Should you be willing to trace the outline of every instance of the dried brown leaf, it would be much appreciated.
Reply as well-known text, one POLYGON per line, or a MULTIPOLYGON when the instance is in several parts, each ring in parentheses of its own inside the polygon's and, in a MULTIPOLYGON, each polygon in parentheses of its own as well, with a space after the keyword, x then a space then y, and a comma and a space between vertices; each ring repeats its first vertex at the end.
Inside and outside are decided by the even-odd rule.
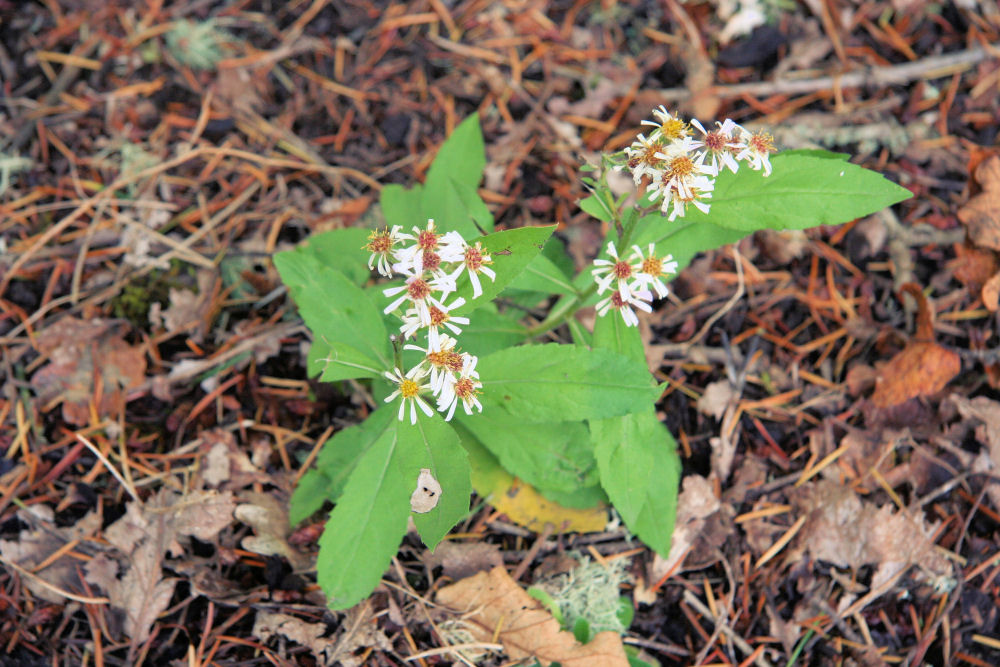
POLYGON ((931 342, 917 342, 909 344, 886 364, 879 369, 872 401, 878 408, 887 408, 899 405, 911 398, 934 395, 943 389, 961 370, 961 360, 957 353, 931 342))
POLYGON ((201 433, 202 449, 207 452, 202 460, 201 470, 202 478, 208 486, 236 490, 250 485, 255 482, 267 482, 271 480, 252 462, 243 449, 239 447, 232 433, 223 429, 214 429, 201 433))
POLYGON ((300 645, 309 648, 313 655, 325 665, 332 665, 331 656, 334 646, 330 638, 322 637, 328 631, 325 623, 309 623, 297 617, 286 614, 257 611, 254 626, 251 634, 262 642, 267 642, 274 637, 279 635, 300 645))
POLYGON ((98 513, 90 512, 73 525, 62 528, 50 524, 55 515, 47 505, 34 505, 28 509, 18 510, 17 517, 31 527, 20 531, 16 540, 0 540, 0 557, 34 573, 35 577, 24 577, 23 584, 37 598, 58 604, 65 603, 66 599, 51 587, 82 594, 85 590, 77 573, 78 561, 68 556, 61 556, 41 570, 35 570, 38 565, 48 561, 51 555, 71 541, 91 537, 100 527, 102 519, 98 513), (43 581, 51 586, 44 586, 43 581))
POLYGON ((38 336, 37 350, 49 356, 49 363, 32 376, 31 385, 43 403, 50 407, 62 402, 62 413, 65 420, 76 425, 87 425, 90 420, 90 405, 98 396, 97 390, 98 378, 100 383, 99 403, 96 407, 99 417, 114 414, 124 405, 128 391, 144 382, 146 365, 145 352, 143 346, 130 346, 123 339, 123 328, 117 321, 100 319, 82 320, 71 317, 66 317, 45 328, 38 336))
POLYGON ((720 380, 707 385, 702 395, 697 402, 697 407, 699 411, 707 415, 713 416, 717 420, 721 420, 726 410, 737 396, 731 383, 727 380, 720 380))
POLYGON ((433 552, 426 552, 421 558, 429 568, 443 566, 443 575, 458 580, 503 564, 503 558, 497 545, 484 542, 464 542, 442 541, 433 552))
POLYGON ((208 324, 208 318, 213 305, 213 287, 216 281, 216 271, 203 269, 198 271, 197 278, 198 287, 197 292, 187 289, 169 288, 169 306, 163 310, 157 301, 150 305, 149 322, 155 327, 162 326, 167 333, 190 332, 189 337, 197 343, 202 343, 208 324))
POLYGON ((961 361, 958 354, 933 342, 934 335, 932 317, 933 311, 921 289, 915 283, 908 283, 902 286, 901 291, 912 296, 918 304, 917 329, 914 339, 899 353, 879 369, 871 402, 878 408, 885 409, 900 405, 912 398, 934 395, 943 389, 961 370, 961 361))
POLYGON ((722 510, 723 506, 715 494, 711 481, 699 475, 686 475, 682 481, 682 489, 679 495, 675 528, 668 557, 664 559, 659 554, 655 554, 651 569, 650 581, 658 581, 669 573, 677 571, 680 565, 689 554, 693 553, 693 547, 702 534, 708 518, 722 510))
POLYGON ((182 497, 164 487, 145 503, 134 501, 127 505, 126 513, 104 531, 105 539, 123 554, 124 574, 118 577, 121 566, 104 554, 99 554, 85 566, 87 581, 104 589, 111 601, 112 607, 124 613, 124 632, 136 646, 148 638, 154 622, 170 603, 176 582, 163 577, 162 561, 165 551, 179 556, 184 552, 177 538, 182 535, 194 536, 203 541, 213 540, 220 531, 231 523, 235 503, 230 492, 222 494, 212 491, 194 492, 182 497))
POLYGON ((947 263, 948 268, 952 270, 954 277, 974 293, 978 291, 1000 271, 1000 263, 994 251, 978 248, 968 243, 954 245, 955 257, 947 263))
POLYGON ((1000 273, 996 273, 987 280, 983 285, 981 291, 981 296, 984 305, 990 312, 996 312, 1000 307, 1000 273))
POLYGON ((957 216, 967 227, 970 239, 978 246, 1000 251, 1000 156, 993 156, 977 166, 975 170, 975 178, 982 190, 957 211, 957 216))
POLYGON ((487 573, 482 572, 439 590, 437 594, 437 602, 457 611, 471 627, 478 641, 487 642, 499 640, 504 646, 509 657, 516 660, 533 657, 546 666, 557 660, 564 667, 626 667, 628 663, 620 637, 617 633, 607 631, 599 633, 587 644, 578 644, 572 633, 561 630, 559 623, 516 583, 502 567, 496 567, 487 573))
POLYGON ((807 519, 787 557, 789 561, 798 560, 806 550, 815 558, 828 561, 840 567, 858 568, 872 563, 879 566, 871 584, 873 588, 908 566, 918 563, 924 569, 940 576, 951 571, 948 561, 937 552, 931 539, 935 526, 926 524, 920 516, 905 510, 896 511, 890 503, 879 507, 871 503, 866 503, 850 488, 830 480, 820 480, 789 492, 789 499, 807 519))
POLYGON ((259 493, 251 493, 241 496, 241 500, 248 501, 236 507, 235 514, 236 518, 254 529, 257 535, 244 537, 241 544, 247 550, 264 555, 277 555, 285 557, 296 571, 307 569, 313 563, 311 558, 295 549, 288 542, 290 528, 287 508, 271 496, 259 493))
MULTIPOLYGON (((988 452, 988 459, 982 459, 978 462, 977 471, 993 474, 1000 468, 1000 403, 985 397, 978 397, 967 399, 957 395, 952 395, 950 399, 964 418, 980 422, 975 431, 977 440, 986 445, 988 452)), ((995 507, 1000 507, 1000 484, 994 481, 988 484, 986 491, 995 507)))

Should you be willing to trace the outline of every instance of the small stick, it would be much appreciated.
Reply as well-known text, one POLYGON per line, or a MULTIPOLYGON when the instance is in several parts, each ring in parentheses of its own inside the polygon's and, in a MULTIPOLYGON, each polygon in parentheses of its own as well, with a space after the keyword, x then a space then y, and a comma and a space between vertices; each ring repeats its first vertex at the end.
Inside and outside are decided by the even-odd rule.
MULTIPOLYGON (((844 88, 868 86, 879 87, 907 83, 913 80, 939 78, 962 71, 984 60, 996 57, 1000 44, 988 44, 984 46, 896 65, 876 67, 832 76, 826 76, 810 79, 780 79, 775 81, 713 86, 707 90, 712 94, 724 98, 748 95, 764 97, 777 94, 799 94, 833 89, 834 85, 844 88)), ((657 98, 674 102, 689 98, 692 92, 685 88, 671 88, 658 91, 657 98)))

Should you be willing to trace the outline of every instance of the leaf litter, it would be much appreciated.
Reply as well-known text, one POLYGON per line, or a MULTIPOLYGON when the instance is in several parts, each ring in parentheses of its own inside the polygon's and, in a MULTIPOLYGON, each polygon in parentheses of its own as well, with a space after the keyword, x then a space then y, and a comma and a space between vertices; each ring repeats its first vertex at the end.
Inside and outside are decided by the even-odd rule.
POLYGON ((632 551, 634 621, 625 638, 667 664, 786 664, 792 655, 815 664, 997 664, 1000 646, 996 577, 998 356, 992 318, 999 301, 995 65, 978 43, 1000 43, 1000 29, 987 3, 954 2, 933 13, 928 3, 895 3, 906 12, 884 12, 884 3, 857 3, 831 16, 821 1, 779 11, 777 29, 740 36, 719 3, 668 3, 651 14, 628 3, 480 7, 472 3, 410 3, 341 14, 321 0, 263 13, 231 2, 151 4, 129 14, 112 5, 29 3, 10 16, 0 66, 12 100, 0 126, 13 167, 0 169, 0 423, 0 553, 9 613, 0 638, 14 660, 133 662, 141 653, 149 664, 330 661, 332 642, 344 664, 392 664, 449 645, 434 631, 461 622, 428 602, 450 582, 505 563, 525 585, 544 576, 543 564, 579 548, 596 559, 632 551), (579 267, 592 256, 605 229, 578 210, 580 161, 617 148, 650 107, 711 109, 775 128, 783 149, 829 147, 909 187, 917 197, 885 214, 790 239, 766 234, 738 243, 747 293, 730 304, 740 282, 730 250, 703 253, 672 286, 671 302, 650 316, 644 335, 650 367, 667 387, 657 412, 677 436, 686 472, 674 552, 666 559, 642 549, 603 508, 568 511, 514 477, 479 479, 479 498, 490 498, 431 559, 408 538, 376 594, 360 608, 334 615, 316 600, 311 575, 323 511, 292 532, 284 502, 318 442, 367 415, 364 390, 313 383, 304 372, 305 337, 267 259, 321 229, 376 222, 379 186, 422 182, 433 151, 460 117, 481 109, 489 157, 484 194, 500 227, 560 223, 560 237, 579 267), (728 391, 727 354, 756 336, 762 342, 740 392, 728 391), (140 171, 93 158, 106 146, 134 146, 159 159, 140 171), (913 336, 899 288, 909 281, 925 296, 913 336), (712 438, 728 447, 725 481, 712 471, 712 438), (175 278, 160 298, 134 289, 168 273, 175 278), (191 19, 181 41, 149 28, 191 19), (106 463, 140 492, 125 503, 106 463), (208 516, 191 524, 184 498, 203 501, 208 516), (126 323, 117 307, 127 290, 136 310, 126 323), (92 440, 107 462, 78 444, 77 434, 92 440), (734 415, 723 443, 717 416, 734 415), (852 75, 861 72, 888 85, 868 86, 852 75), (181 52, 193 38, 201 58, 181 52))

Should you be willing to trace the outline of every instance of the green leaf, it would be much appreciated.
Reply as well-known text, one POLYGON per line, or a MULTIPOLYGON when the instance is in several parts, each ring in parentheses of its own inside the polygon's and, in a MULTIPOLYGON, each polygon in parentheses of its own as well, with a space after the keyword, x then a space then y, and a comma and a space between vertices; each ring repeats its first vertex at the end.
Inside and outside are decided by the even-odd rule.
POLYGON ((427 221, 422 209, 423 187, 418 184, 409 189, 397 184, 385 185, 380 194, 380 204, 386 223, 390 228, 395 225, 401 226, 404 232, 410 232, 413 226, 424 227, 427 221))
POLYGON ((461 348, 479 356, 484 356, 524 341, 526 337, 526 328, 512 317, 498 312, 494 304, 488 303, 466 315, 470 318, 470 323, 462 328, 462 332, 459 338, 461 348))
POLYGON ((482 294, 478 299, 473 300, 473 288, 466 272, 463 272, 458 282, 458 289, 453 298, 460 297, 465 298, 466 304, 449 312, 463 314, 492 299, 520 274, 524 269, 538 254, 555 229, 555 225, 542 227, 526 227, 498 232, 479 238, 486 254, 490 255, 492 262, 490 266, 496 275, 495 281, 491 281, 486 275, 480 275, 482 294))
POLYGON ((321 471, 316 469, 311 469, 302 476, 295 488, 289 502, 289 522, 291 526, 295 526, 319 510, 332 493, 333 481, 321 471))
POLYGON ((597 472, 588 430, 582 422, 526 423, 522 416, 497 409, 470 416, 459 415, 458 421, 495 455, 507 471, 527 482, 543 493, 548 490, 570 493, 582 487, 592 486, 597 480, 597 472))
POLYGON ((910 191, 888 180, 878 173, 838 159, 794 152, 776 154, 771 160, 773 170, 769 178, 744 167, 735 175, 726 170, 717 177, 709 214, 705 214, 693 207, 688 208, 684 221, 707 222, 748 233, 760 229, 803 229, 819 225, 839 224, 873 213, 912 196, 910 191))
POLYGON ((310 377, 317 377, 321 380, 327 382, 365 377, 372 378, 381 378, 384 371, 388 368, 385 363, 374 359, 354 347, 341 343, 332 343, 321 339, 312 341, 307 357, 307 372, 310 377))
POLYGON ((585 644, 591 640, 591 630, 590 623, 585 617, 578 617, 573 626, 572 631, 575 638, 580 644, 585 644))
POLYGON ((551 260, 542 253, 534 257, 531 261, 515 279, 510 283, 509 288, 539 292, 546 294, 576 294, 571 278, 564 272, 551 260))
POLYGON ((410 511, 409 498, 415 486, 419 470, 407 469, 403 464, 397 428, 387 428, 361 457, 345 485, 341 499, 331 513, 319 542, 316 579, 326 594, 333 609, 346 609, 368 596, 373 591, 397 550, 405 532, 410 511))
POLYGON ((787 156, 795 155, 796 156, 807 156, 825 159, 848 161, 851 156, 849 153, 832 152, 824 149, 802 149, 784 151, 780 154, 787 156))
POLYGON ((417 476, 422 468, 429 469, 442 488, 439 503, 431 511, 422 514, 414 513, 413 520, 425 545, 432 550, 456 523, 468 514, 472 488, 470 480, 471 471, 467 454, 453 428, 438 415, 431 419, 421 417, 414 426, 407 422, 399 424, 398 429, 403 459, 408 470, 413 471, 410 492, 415 488, 417 476))
POLYGON ((478 114, 474 113, 460 123, 441 146, 428 172, 425 187, 441 180, 451 180, 468 188, 476 188, 481 180, 486 163, 484 143, 480 127, 478 114))
POLYGON ((512 414, 528 422, 569 421, 617 416, 640 410, 656 401, 661 389, 652 386, 647 366, 606 350, 587 348, 575 345, 546 344, 510 348, 481 358, 477 367, 481 377, 484 407, 503 406, 512 414))
POLYGON ((406 529, 407 517, 410 513, 410 497, 416 487, 421 468, 428 468, 443 487, 438 506, 426 514, 413 516, 423 539, 432 549, 457 521, 467 514, 471 490, 468 461, 455 433, 439 416, 421 420, 415 425, 395 420, 396 406, 392 405, 375 412, 386 412, 391 415, 384 427, 372 427, 377 435, 360 457, 345 485, 339 501, 331 513, 321 538, 317 564, 318 580, 334 609, 347 609, 371 593, 396 552, 406 529))
POLYGON ((602 485, 629 529, 664 558, 669 552, 677 506, 678 488, 681 466, 673 436, 657 418, 653 407, 649 406, 646 410, 618 418, 590 421, 591 432, 602 485))
POLYGON ((692 260, 697 253, 717 248, 730 243, 735 243, 749 234, 745 231, 721 227, 710 222, 695 222, 684 219, 672 223, 657 213, 642 217, 638 222, 635 233, 635 243, 645 252, 651 242, 655 244, 658 254, 671 254, 678 263, 678 272, 684 269, 692 260))
POLYGON ((592 342, 593 346, 610 350, 639 363, 646 364, 645 350, 638 327, 628 327, 621 316, 614 312, 610 312, 604 317, 598 316, 595 322, 592 342))
POLYGON ((428 172, 421 199, 422 214, 435 220, 436 227, 442 231, 457 231, 467 239, 474 238, 483 233, 476 228, 473 219, 487 233, 493 230, 492 216, 479 196, 477 190, 485 165, 485 149, 477 115, 473 114, 459 125, 442 145, 428 172))
POLYGON ((364 248, 368 241, 370 230, 358 226, 332 230, 313 235, 298 250, 304 253, 313 255, 320 265, 340 271, 355 284, 361 286, 368 282, 371 276, 371 271, 367 265, 370 254, 364 248))
POLYGON ((339 271, 320 265, 314 255, 293 250, 279 253, 274 258, 275 265, 299 308, 299 312, 312 332, 316 352, 310 351, 310 373, 323 368, 323 378, 327 380, 363 377, 376 377, 391 366, 391 351, 382 315, 365 292, 339 271))
POLYGON ((619 606, 617 614, 616 614, 623 628, 628 629, 631 625, 634 619, 634 608, 630 599, 624 595, 619 598, 619 606))
POLYGON ((348 427, 338 432, 324 444, 316 460, 315 467, 307 472, 300 481, 292 495, 289 508, 289 522, 295 525, 319 510, 325 500, 335 502, 339 499, 348 478, 362 455, 391 426, 396 413, 390 406, 375 411, 361 424, 348 427))
POLYGON ((607 204, 602 198, 594 193, 578 202, 581 209, 597 219, 606 222, 610 222, 614 219, 613 214, 608 208, 607 204))
MULTIPOLYGON (((473 222, 473 215, 465 201, 473 197, 479 199, 475 191, 463 193, 467 188, 458 183, 448 180, 428 181, 424 188, 421 203, 421 209, 426 217, 435 220, 435 229, 439 232, 457 231, 466 239, 474 238, 482 234, 473 222)), ((485 231, 490 231, 493 225, 488 225, 485 231)))

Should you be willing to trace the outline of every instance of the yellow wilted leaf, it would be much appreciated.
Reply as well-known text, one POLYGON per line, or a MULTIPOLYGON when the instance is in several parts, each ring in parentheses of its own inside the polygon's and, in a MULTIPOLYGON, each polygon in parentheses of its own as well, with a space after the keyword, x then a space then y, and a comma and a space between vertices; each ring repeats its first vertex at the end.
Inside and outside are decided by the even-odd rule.
POLYGON ((597 532, 603 530, 607 523, 607 513, 603 506, 589 509, 566 508, 544 497, 530 485, 508 474, 509 482, 504 486, 495 486, 489 501, 497 510, 504 513, 513 521, 536 532, 542 532, 546 523, 550 523, 558 530, 580 532, 597 532))
POLYGON ((508 473, 487 449, 472 438, 463 438, 463 445, 468 452, 472 471, 472 483, 475 491, 499 511, 505 514, 514 522, 536 532, 543 532, 546 523, 550 523, 558 530, 578 532, 598 532, 604 530, 607 523, 607 514, 604 506, 588 509, 566 508, 544 497, 532 486, 508 473))

